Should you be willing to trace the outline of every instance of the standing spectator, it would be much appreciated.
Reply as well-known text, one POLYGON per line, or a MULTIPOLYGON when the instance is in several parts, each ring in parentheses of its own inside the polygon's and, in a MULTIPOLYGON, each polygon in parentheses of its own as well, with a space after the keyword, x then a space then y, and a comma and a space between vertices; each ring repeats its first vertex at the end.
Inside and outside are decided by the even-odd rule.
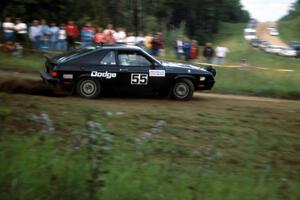
POLYGON ((108 24, 106 29, 104 30, 104 34, 107 36, 111 34, 114 35, 115 33, 115 31, 113 29, 113 25, 112 24, 108 24))
POLYGON ((116 43, 116 42, 113 36, 113 32, 109 32, 109 34, 108 35, 104 35, 105 37, 105 43, 107 44, 111 44, 111 45, 116 43))
POLYGON ((130 32, 129 34, 128 32, 128 37, 125 39, 127 40, 125 40, 128 45, 136 45, 136 36, 135 38, 134 33, 130 32))
POLYGON ((190 58, 195 64, 197 60, 199 55, 199 49, 198 42, 196 40, 192 40, 192 43, 190 53, 190 58))
POLYGON ((99 27, 97 29, 97 33, 95 34, 94 41, 95 44, 102 45, 105 43, 105 37, 103 33, 103 28, 99 27))
POLYGON ((126 36, 125 29, 124 29, 120 27, 116 29, 118 30, 117 31, 113 33, 113 36, 116 42, 119 43, 124 43, 126 38, 126 36))
POLYGON ((16 19, 16 24, 14 28, 16 32, 16 40, 19 46, 20 45, 21 47, 26 43, 27 39, 27 26, 24 22, 23 24, 22 20, 19 18, 16 19))
POLYGON ((67 38, 67 34, 65 29, 65 25, 63 24, 61 24, 58 34, 58 36, 57 49, 61 51, 67 51, 67 44, 66 40, 67 38))
POLYGON ((2 26, 4 33, 4 38, 5 42, 13 42, 14 40, 14 32, 15 26, 10 17, 6 17, 4 23, 3 21, 2 26))
POLYGON ((183 44, 184 44, 182 38, 182 36, 178 36, 176 40, 175 45, 176 57, 177 59, 181 59, 181 56, 184 55, 183 44))
POLYGON ((82 46, 88 46, 93 44, 93 42, 95 34, 95 28, 93 28, 90 22, 87 22, 83 28, 81 30, 81 34, 82 46))
POLYGON ((159 52, 158 51, 159 54, 164 56, 165 54, 164 45, 163 36, 161 32, 157 32, 157 36, 156 36, 158 44, 159 52))
POLYGON ((187 37, 185 37, 185 40, 183 42, 183 49, 185 57, 185 61, 189 61, 191 49, 191 43, 189 38, 187 37))
POLYGON ((152 40, 153 38, 152 33, 148 33, 145 38, 145 46, 148 53, 151 53, 152 45, 152 40))
POLYGON ((143 32, 139 32, 139 34, 136 39, 136 45, 143 49, 145 49, 145 40, 144 33, 143 32))
POLYGON ((152 38, 151 45, 151 55, 155 56, 159 56, 159 48, 160 46, 159 41, 157 37, 157 34, 156 36, 152 38))
POLYGON ((213 47, 212 49, 212 44, 210 43, 206 43, 205 47, 203 51, 203 55, 205 58, 205 63, 212 64, 212 61, 215 53, 213 47))
POLYGON ((57 50, 58 43, 58 39, 59 33, 60 30, 58 26, 56 26, 56 23, 52 22, 50 26, 49 32, 50 34, 50 42, 49 49, 52 50, 57 50))
POLYGON ((227 49, 223 44, 219 44, 221 45, 217 47, 216 50, 216 59, 215 63, 218 64, 223 64, 224 62, 224 60, 226 56, 229 51, 228 47, 227 49))
POLYGON ((37 20, 33 20, 32 24, 29 29, 29 37, 32 43, 33 47, 34 48, 39 49, 40 47, 40 41, 42 33, 41 31, 41 27, 39 25, 39 21, 37 20))
POLYGON ((47 26, 47 21, 44 19, 42 19, 41 22, 41 34, 42 32, 41 39, 41 49, 46 50, 50 49, 49 48, 50 31, 48 24, 47 26))
POLYGON ((75 41, 78 36, 79 33, 78 28, 75 24, 73 20, 69 20, 68 23, 67 27, 66 25, 67 38, 68 48, 71 49, 75 48, 75 41))

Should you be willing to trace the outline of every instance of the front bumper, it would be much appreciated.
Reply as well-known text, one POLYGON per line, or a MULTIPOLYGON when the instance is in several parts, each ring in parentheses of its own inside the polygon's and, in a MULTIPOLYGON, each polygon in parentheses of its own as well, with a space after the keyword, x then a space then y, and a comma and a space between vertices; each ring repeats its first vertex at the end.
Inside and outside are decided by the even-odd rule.
POLYGON ((201 82, 199 83, 197 89, 195 90, 208 90, 212 89, 215 83, 215 80, 206 80, 208 81, 201 82))
POLYGON ((55 85, 59 83, 59 79, 58 78, 54 78, 47 73, 43 70, 39 70, 39 73, 40 75, 43 80, 44 81, 48 84, 55 85))

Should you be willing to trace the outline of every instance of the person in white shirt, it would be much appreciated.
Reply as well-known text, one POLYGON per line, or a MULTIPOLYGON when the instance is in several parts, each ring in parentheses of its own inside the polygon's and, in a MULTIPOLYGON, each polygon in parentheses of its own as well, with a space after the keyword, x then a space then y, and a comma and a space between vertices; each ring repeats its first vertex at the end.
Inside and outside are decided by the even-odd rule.
POLYGON ((140 32, 138 36, 136 38, 136 45, 142 48, 143 49, 145 49, 145 37, 143 32, 140 32))
POLYGON ((23 24, 22 20, 19 18, 16 19, 16 24, 14 28, 14 29, 16 32, 16 40, 19 44, 19 45, 23 46, 26 40, 27 36, 27 26, 24 22, 23 24))
POLYGON ((116 42, 119 43, 124 43, 126 38, 126 34, 124 29, 122 28, 117 28, 117 32, 113 33, 113 36, 116 42))
POLYGON ((184 48, 183 50, 184 45, 183 36, 179 35, 181 36, 177 36, 177 38, 175 42, 175 46, 176 56, 177 59, 181 59, 182 56, 184 56, 184 48))
POLYGON ((58 36, 57 49, 61 51, 66 51, 67 49, 67 45, 66 40, 67 36, 65 28, 65 26, 63 23, 60 27, 58 34, 58 36))
POLYGON ((2 24, 3 29, 4 33, 4 36, 5 42, 13 42, 14 38, 14 31, 15 26, 10 17, 6 17, 4 22, 2 24))
POLYGON ((40 46, 41 40, 42 30, 38 20, 33 20, 32 24, 29 29, 29 37, 32 43, 32 46, 37 49, 39 49, 41 45, 40 46))
POLYGON ((229 51, 229 49, 227 48, 222 44, 215 49, 216 55, 215 64, 223 64, 224 62, 224 60, 226 56, 229 51))
POLYGON ((128 37, 126 39, 126 43, 129 45, 136 45, 136 38, 132 32, 131 31, 128 35, 128 37))
POLYGON ((59 33, 60 30, 58 26, 57 27, 55 22, 52 22, 50 25, 49 31, 50 35, 50 42, 49 49, 52 50, 57 50, 57 45, 59 33))

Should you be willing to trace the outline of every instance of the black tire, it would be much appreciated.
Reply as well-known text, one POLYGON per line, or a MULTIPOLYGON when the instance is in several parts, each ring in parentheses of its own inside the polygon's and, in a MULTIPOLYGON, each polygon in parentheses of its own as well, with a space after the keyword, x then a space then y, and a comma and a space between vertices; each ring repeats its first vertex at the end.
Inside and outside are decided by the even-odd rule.
POLYGON ((191 100, 191 99, 193 96, 194 90, 194 86, 192 82, 188 79, 179 79, 174 85, 171 92, 173 97, 177 100, 181 100, 186 101, 191 100))
POLYGON ((76 90, 79 95, 84 98, 90 99, 94 99, 98 97, 100 94, 102 90, 102 88, 100 83, 98 80, 89 78, 84 78, 79 80, 76 85, 76 90))

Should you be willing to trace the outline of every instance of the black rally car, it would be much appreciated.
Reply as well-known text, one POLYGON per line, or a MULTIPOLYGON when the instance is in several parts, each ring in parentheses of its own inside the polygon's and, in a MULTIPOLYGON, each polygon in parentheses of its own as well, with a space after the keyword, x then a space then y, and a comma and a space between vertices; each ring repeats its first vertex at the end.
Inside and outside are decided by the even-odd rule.
POLYGON ((93 46, 82 48, 60 55, 50 57, 46 57, 45 68, 39 72, 44 81, 50 84, 57 85, 72 85, 79 95, 86 98, 96 98, 105 90, 124 90, 144 93, 149 92, 155 92, 161 95, 169 95, 178 100, 190 100, 195 90, 208 90, 212 88, 215 82, 214 78, 216 71, 212 68, 201 68, 186 64, 161 61, 157 60, 139 47, 122 45, 116 45, 114 46, 93 46))

